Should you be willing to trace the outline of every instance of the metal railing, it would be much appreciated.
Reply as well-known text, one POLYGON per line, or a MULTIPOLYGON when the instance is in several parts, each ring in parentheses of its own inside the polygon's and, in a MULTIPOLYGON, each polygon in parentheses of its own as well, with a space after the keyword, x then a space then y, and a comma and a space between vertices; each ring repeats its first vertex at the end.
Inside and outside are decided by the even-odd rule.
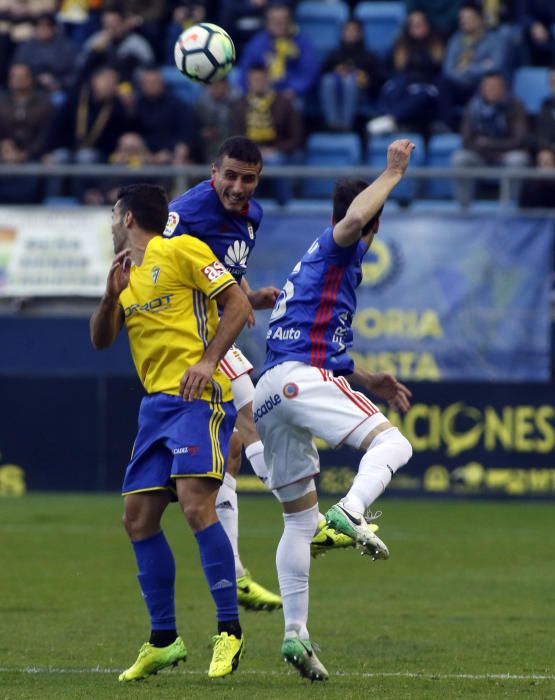
MULTIPOLYGON (((100 164, 88 165, 47 165, 36 163, 28 163, 15 166, 2 164, 0 168, 0 178, 8 177, 75 178, 121 178, 129 181, 132 177, 172 180, 175 191, 184 191, 195 182, 209 176, 210 168, 209 164, 180 166, 170 165, 133 168, 119 165, 100 164)), ((467 181, 485 181, 499 184, 497 201, 501 212, 514 212, 512 201, 512 190, 515 183, 527 180, 555 180, 555 173, 530 167, 522 168, 494 167, 459 168, 430 166, 409 168, 403 179, 421 181, 442 180, 454 183, 458 180, 467 181)), ((369 179, 378 175, 384 169, 370 166, 323 166, 289 165, 287 166, 265 166, 263 173, 264 178, 284 178, 297 180, 316 179, 335 179, 343 177, 353 177, 369 179)), ((555 184, 554 186, 553 209, 541 210, 542 214, 555 217, 555 184)))

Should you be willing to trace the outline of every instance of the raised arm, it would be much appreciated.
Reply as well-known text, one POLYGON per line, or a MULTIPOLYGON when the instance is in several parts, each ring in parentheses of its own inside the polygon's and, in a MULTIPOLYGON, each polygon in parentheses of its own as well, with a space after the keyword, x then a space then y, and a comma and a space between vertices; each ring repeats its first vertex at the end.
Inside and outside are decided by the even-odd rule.
POLYGON ((401 179, 408 166, 411 153, 415 146, 409 139, 399 139, 390 144, 387 155, 387 166, 383 173, 371 184, 354 198, 347 210, 345 217, 335 224, 333 231, 333 237, 338 246, 349 247, 361 238, 361 231, 382 207, 393 189, 401 179))
POLYGON ((129 283, 131 262, 129 258, 130 250, 126 249, 117 254, 114 259, 108 275, 105 292, 97 308, 92 315, 90 321, 90 335, 92 344, 95 349, 99 350, 109 347, 115 340, 124 323, 124 314, 123 309, 119 302, 119 296, 129 283))
POLYGON ((216 298, 219 305, 223 309, 214 337, 208 345, 201 360, 185 371, 180 383, 180 393, 187 402, 201 397, 206 384, 210 381, 220 361, 236 339, 246 322, 252 309, 247 297, 237 284, 233 284, 223 290, 216 298))

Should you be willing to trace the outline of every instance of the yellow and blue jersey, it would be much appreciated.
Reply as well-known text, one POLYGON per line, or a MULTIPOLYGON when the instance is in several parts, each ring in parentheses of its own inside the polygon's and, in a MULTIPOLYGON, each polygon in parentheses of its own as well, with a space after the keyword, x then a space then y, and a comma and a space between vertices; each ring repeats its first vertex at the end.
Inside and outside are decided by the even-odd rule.
MULTIPOLYGON (((218 322, 218 312, 215 297, 235 282, 232 276, 217 259, 209 247, 197 238, 185 235, 173 238, 153 237, 148 243, 142 264, 131 268, 129 286, 120 294, 120 303, 124 310, 133 361, 144 388, 150 394, 161 392, 173 395, 179 395, 179 383, 185 371, 201 359, 208 344, 214 336, 218 322)), ((214 402, 232 401, 231 384, 219 367, 203 392, 202 400, 214 402)))

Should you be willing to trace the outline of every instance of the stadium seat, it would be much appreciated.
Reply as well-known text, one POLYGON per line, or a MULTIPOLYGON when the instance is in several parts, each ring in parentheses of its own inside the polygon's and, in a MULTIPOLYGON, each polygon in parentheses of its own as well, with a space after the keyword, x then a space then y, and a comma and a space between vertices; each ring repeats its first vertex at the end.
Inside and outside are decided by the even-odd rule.
MULTIPOLYGON (((374 167, 385 168, 387 157, 387 149, 390 143, 397 139, 409 139, 415 144, 415 148, 411 156, 411 166, 416 167, 420 167, 424 165, 425 161, 425 150, 424 139, 420 134, 414 133, 398 133, 394 134, 381 136, 373 136, 369 142, 367 148, 366 164, 374 167)), ((392 199, 404 202, 414 199, 417 195, 419 182, 414 179, 405 179, 396 186, 391 195, 392 199)))
POLYGON ((458 202, 450 200, 428 200, 418 199, 420 200, 415 200, 411 203, 409 211, 412 213, 420 212, 437 214, 452 213, 456 213, 461 212, 461 207, 458 202))
MULTIPOLYGON (((355 133, 332 134, 328 133, 313 133, 309 138, 305 150, 305 165, 340 166, 359 165, 361 160, 361 145, 359 136, 355 133)), ((303 197, 329 197, 333 192, 335 180, 331 178, 320 178, 316 179, 303 179, 302 191, 303 197)))
MULTIPOLYGON (((428 143, 427 161, 427 165, 434 167, 450 167, 453 152, 462 148, 462 137, 458 134, 448 134, 437 134, 431 137, 428 143)), ((433 199, 450 198, 453 196, 453 185, 452 181, 442 178, 435 180, 427 180, 425 190, 427 196, 433 199)))
POLYGON ((513 82, 513 94, 523 102, 529 114, 538 114, 543 100, 550 96, 551 92, 549 84, 550 68, 525 66, 516 70, 513 82))
POLYGON ((343 25, 349 16, 349 9, 345 2, 324 3, 316 0, 303 0, 297 6, 295 15, 297 24, 300 30, 310 38, 321 59, 340 44, 341 30, 343 25))
POLYGON ((60 208, 75 207, 80 205, 80 201, 77 197, 69 196, 48 196, 42 202, 43 206, 56 208, 60 208))
POLYGON ((406 12, 405 4, 401 2, 362 2, 355 6, 354 17, 362 22, 364 29, 364 35, 367 48, 383 56, 389 52, 404 23, 406 12))
POLYGON ((203 89, 202 84, 191 81, 179 72, 175 65, 162 65, 161 70, 166 84, 175 95, 187 103, 192 105, 196 102, 203 89))

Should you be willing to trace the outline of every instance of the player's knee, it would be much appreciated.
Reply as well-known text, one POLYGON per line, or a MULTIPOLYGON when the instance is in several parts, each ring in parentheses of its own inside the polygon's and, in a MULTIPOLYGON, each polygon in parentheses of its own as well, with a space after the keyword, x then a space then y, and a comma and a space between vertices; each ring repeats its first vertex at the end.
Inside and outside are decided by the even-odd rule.
POLYGON ((242 454, 242 442, 238 434, 234 432, 232 435, 229 446, 227 460, 227 465, 226 469, 229 474, 234 477, 239 473, 241 464, 242 454))
POLYGON ((144 539, 152 534, 150 525, 146 520, 143 514, 139 512, 131 512, 125 511, 122 518, 123 525, 131 541, 138 541, 144 539))
POLYGON ((402 434, 396 427, 387 430, 377 435, 370 445, 367 451, 380 447, 387 449, 387 464, 394 473, 408 463, 413 453, 412 445, 402 434))
POLYGON ((182 508, 186 519, 193 532, 197 532, 204 529, 213 523, 215 515, 216 519, 217 517, 214 506, 205 502, 200 502, 194 501, 183 505, 182 508))

